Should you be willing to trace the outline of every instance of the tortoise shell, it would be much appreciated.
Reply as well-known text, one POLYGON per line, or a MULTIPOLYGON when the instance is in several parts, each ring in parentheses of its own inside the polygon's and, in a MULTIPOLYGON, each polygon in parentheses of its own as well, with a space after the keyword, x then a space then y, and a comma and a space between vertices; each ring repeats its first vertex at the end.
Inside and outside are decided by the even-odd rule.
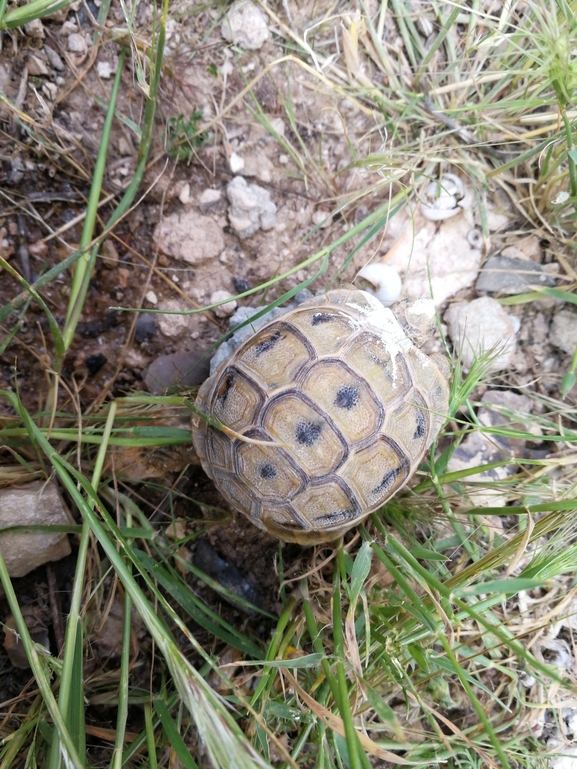
POLYGON ((258 329, 202 384, 196 402, 196 410, 212 417, 212 424, 197 413, 193 418, 193 442, 203 467, 230 505, 245 514, 252 522, 280 539, 308 544, 333 540, 361 521, 405 485, 442 426, 448 405, 448 382, 434 358, 424 354, 408 339, 392 311, 364 291, 345 287, 308 300, 258 329))

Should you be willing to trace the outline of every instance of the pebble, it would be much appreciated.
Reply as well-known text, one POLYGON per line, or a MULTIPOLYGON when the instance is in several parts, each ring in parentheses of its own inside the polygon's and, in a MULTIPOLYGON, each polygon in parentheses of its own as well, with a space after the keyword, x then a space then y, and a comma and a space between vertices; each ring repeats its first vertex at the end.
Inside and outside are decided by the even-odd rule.
POLYGON ((110 79, 112 74, 112 70, 110 62, 106 61, 98 61, 96 66, 99 77, 103 79, 110 79))
POLYGON ((229 220, 232 227, 241 239, 249 237, 259 229, 269 230, 275 227, 277 206, 272 202, 269 192, 255 184, 248 184, 242 176, 236 176, 227 186, 227 195, 230 203, 229 212, 229 220))
POLYGON ((229 163, 230 169, 233 174, 237 174, 243 170, 245 166, 245 162, 243 158, 235 152, 232 152, 229 159, 229 163))
POLYGON ((519 329, 519 320, 514 316, 510 316, 496 300, 490 297, 482 297, 469 302, 461 302, 450 305, 444 315, 444 320, 447 324, 449 335, 466 371, 470 369, 475 360, 484 354, 490 355, 492 359, 489 365, 488 371, 497 371, 509 367, 515 351, 516 341, 515 337, 519 329))
POLYGON ((47 45, 44 45, 43 49, 51 66, 55 69, 59 71, 64 71, 65 65, 62 59, 58 53, 51 47, 47 45))
POLYGON ((512 295, 531 291, 531 287, 536 285, 545 286, 555 286, 555 279, 545 272, 540 264, 524 259, 501 256, 491 256, 483 266, 476 284, 477 292, 498 293, 512 295))
POLYGON ((27 65, 28 74, 34 76, 44 76, 49 74, 49 71, 44 61, 40 57, 35 55, 32 55, 28 58, 27 65))
POLYGON ((191 324, 190 317, 192 316, 181 314, 185 311, 190 310, 190 306, 175 299, 169 299, 160 303, 158 309, 173 313, 180 313, 178 314, 168 314, 160 313, 156 315, 158 326, 162 334, 167 337, 172 338, 178 337, 188 330, 191 324))
POLYGON ((68 38, 68 50, 72 52, 79 53, 84 53, 86 50, 86 42, 83 36, 79 33, 72 33, 68 38))
POLYGON ((198 265, 215 258, 221 253, 225 246, 221 230, 212 218, 201 215, 194 209, 188 209, 183 211, 174 213, 164 218, 156 227, 153 234, 153 240, 156 246, 163 254, 194 265, 198 265))
POLYGON ((217 189, 207 188, 201 193, 199 201, 199 206, 200 210, 204 213, 221 200, 222 196, 221 191, 217 189))
POLYGON ((145 298, 149 303, 153 304, 157 304, 158 300, 156 293, 152 290, 150 290, 146 293, 145 298))
POLYGON ((187 182, 183 184, 183 185, 178 195, 179 200, 183 205, 187 205, 190 201, 191 197, 191 191, 190 184, 187 182))
POLYGON ((553 315, 553 319, 550 330, 549 337, 549 342, 572 356, 577 348, 577 313, 567 310, 561 310, 553 315))
POLYGON ((234 314, 237 308, 237 302, 233 298, 234 295, 225 290, 218 290, 213 292, 210 298, 210 305, 229 299, 233 300, 214 308, 213 311, 218 318, 227 318, 234 314))
POLYGON ((155 336, 158 331, 158 325, 155 315, 150 313, 140 313, 137 320, 134 333, 135 340, 139 345, 149 340, 155 336))
MULTIPOLYGON (((0 489, 0 509, 2 513, 0 529, 21 526, 41 525, 46 526, 70 523, 55 483, 40 481, 36 481, 19 488, 8 488, 0 489)), ((67 535, 62 533, 52 534, 43 532, 25 533, 14 533, 6 532, 0 538, 0 550, 10 577, 22 577, 45 563, 59 560, 70 554, 71 550, 67 535)))
POLYGON ((45 38, 45 34, 43 25, 40 19, 36 18, 29 22, 24 24, 24 30, 26 35, 31 38, 41 40, 45 38))
POLYGON ((270 36, 270 31, 267 24, 267 18, 263 11, 250 0, 237 0, 229 9, 221 26, 221 33, 223 38, 247 50, 256 50, 261 48, 264 43, 270 36))
POLYGON ((199 385, 208 377, 210 364, 210 355, 204 356, 204 351, 196 350, 192 352, 180 352, 166 355, 162 355, 155 359, 143 373, 143 380, 149 391, 154 394, 164 394, 170 391, 185 387, 194 387, 199 385))

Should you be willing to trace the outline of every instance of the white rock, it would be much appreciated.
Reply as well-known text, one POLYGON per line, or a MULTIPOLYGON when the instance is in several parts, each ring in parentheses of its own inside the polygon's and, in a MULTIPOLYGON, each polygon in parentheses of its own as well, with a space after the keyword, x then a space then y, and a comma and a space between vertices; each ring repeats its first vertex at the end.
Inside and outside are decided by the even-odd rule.
MULTIPOLYGON (((236 300, 233 300, 214 308, 214 312, 217 317, 224 318, 231 316, 236 311, 237 305, 236 300)), ((232 299, 233 295, 225 290, 218 290, 213 292, 210 298, 210 303, 211 305, 227 299, 232 299)))
POLYGON ((145 298, 149 303, 153 304, 157 304, 158 300, 156 293, 152 290, 150 290, 146 293, 145 298))
MULTIPOLYGON (((0 530, 15 526, 38 525, 46 526, 70 523, 55 483, 38 481, 24 485, 21 489, 5 488, 0 490, 0 530)), ((0 551, 11 577, 21 577, 45 563, 59 560, 70 554, 71 550, 67 535, 62 533, 53 534, 41 532, 25 533, 7 533, 0 534, 0 551)))
POLYGON ((248 184, 243 177, 237 176, 227 186, 227 195, 230 203, 229 212, 229 220, 231 225, 241 239, 247 238, 259 229, 268 230, 273 228, 276 223, 276 215, 277 207, 271 200, 269 192, 255 184, 248 184))
POLYGON ((201 211, 205 211, 220 201, 222 197, 221 191, 216 189, 206 188, 201 194, 199 200, 199 206, 201 211))
POLYGON ((393 231, 400 231, 395 243, 386 256, 386 263, 400 272, 403 278, 404 292, 407 297, 415 298, 423 296, 433 297, 437 306, 463 289, 472 286, 477 278, 482 258, 482 251, 478 243, 468 241, 471 224, 467 211, 461 215, 442 222, 427 221, 417 210, 413 219, 407 214, 404 219, 401 213, 398 222, 392 221, 393 231))
POLYGON ((192 264, 197 265, 217 257, 225 247, 222 231, 210 217, 200 215, 194 208, 168 215, 156 227, 153 234, 153 241, 161 252, 176 259, 192 264))
POLYGON ((190 191, 191 193, 190 184, 187 182, 183 184, 178 197, 180 201, 183 205, 187 205, 190 201, 190 191))
POLYGON ((554 345, 570 355, 574 354, 577 347, 577 314, 568 310, 562 310, 554 313, 549 335, 549 341, 554 345))
POLYGON ((330 226, 333 222, 331 214, 327 211, 322 209, 318 209, 311 215, 311 220, 313 224, 322 228, 326 228, 330 226))
POLYGON ((112 74, 112 70, 110 62, 106 61, 98 61, 96 65, 97 71, 100 78, 105 79, 110 79, 112 74))
POLYGON ((41 20, 37 18, 29 22, 24 25, 24 30, 26 35, 31 38, 36 39, 44 39, 45 35, 44 28, 41 20))
POLYGON ((229 159, 229 163, 230 169, 233 174, 237 174, 243 170, 245 166, 245 162, 243 158, 235 152, 232 152, 229 159))
MULTIPOLYGON (((192 323, 191 319, 195 316, 180 314, 168 314, 158 313, 156 316, 159 329, 164 336, 171 338, 176 338, 187 332, 192 332, 192 323)), ((176 312, 180 313, 191 309, 190 305, 174 300, 170 299, 160 303, 159 309, 169 312, 176 312)))
POLYGON ((38 56, 32 54, 28 59, 27 64, 28 74, 34 76, 44 76, 49 74, 49 72, 45 62, 38 56))
POLYGON ((570 746, 565 746, 557 748, 557 752, 561 754, 549 759, 549 769, 577 769, 577 745, 572 745, 570 746))
POLYGON ((258 50, 270 36, 266 16, 262 10, 250 0, 237 0, 230 8, 221 26, 221 33, 224 38, 243 48, 250 50, 258 50))
POLYGON ((402 283, 399 273, 392 267, 381 262, 374 262, 365 266, 358 272, 355 282, 358 287, 374 295, 386 306, 390 306, 400 298, 402 287, 402 283))
POLYGON ((86 42, 83 36, 79 33, 72 33, 68 38, 68 50, 72 52, 79 53, 84 53, 86 50, 86 42))
POLYGON ((502 306, 494 298, 482 297, 469 302, 461 302, 449 306, 443 317, 448 326, 448 333, 461 360, 465 370, 469 370, 475 360, 484 354, 489 354, 492 358, 489 368, 490 372, 506 368, 510 363, 515 350, 516 341, 515 339, 519 324, 518 319, 508 315, 502 306))
POLYGON ((65 67, 64 63, 62 59, 56 51, 48 45, 44 45, 43 49, 51 66, 58 71, 62 71, 65 67))

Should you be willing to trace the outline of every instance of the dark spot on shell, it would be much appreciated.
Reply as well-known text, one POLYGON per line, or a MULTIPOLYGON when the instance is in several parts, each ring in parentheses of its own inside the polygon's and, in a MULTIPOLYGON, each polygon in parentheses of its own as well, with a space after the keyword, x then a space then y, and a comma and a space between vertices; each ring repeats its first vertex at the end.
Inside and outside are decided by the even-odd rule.
POLYGON ((259 468, 259 473, 260 477, 267 480, 276 477, 277 473, 276 469, 272 464, 268 463, 262 463, 259 468))
POLYGON ((418 410, 416 418, 417 422, 415 431, 412 439, 421 439, 425 435, 426 429, 426 421, 425 416, 418 410))
POLYGON ((217 398, 224 404, 231 389, 234 383, 234 376, 232 373, 228 373, 221 389, 217 398))
POLYGON ((345 522, 351 520, 355 517, 355 511, 351 509, 347 509, 343 510, 339 510, 315 519, 315 524, 317 525, 321 523, 328 526, 345 522))
POLYGON ((297 424, 295 434, 297 442, 308 447, 312 446, 318 439, 322 431, 322 425, 308 421, 302 421, 297 424))
POLYGON ((373 494, 380 494, 386 492, 390 490, 394 484, 400 473, 400 468, 398 467, 387 472, 384 476, 380 484, 375 488, 372 491, 373 494))
POLYGON ((318 312, 313 314, 312 319, 312 325, 315 326, 319 324, 324 323, 331 322, 334 316, 330 313, 324 312, 318 312))
POLYGON ((255 350, 257 356, 273 348, 276 344, 281 338, 281 331, 276 331, 267 339, 263 341, 256 345, 255 350))
POLYGON ((357 405, 359 398, 358 388, 352 385, 342 385, 337 392, 334 404, 338 407, 350 410, 357 405))

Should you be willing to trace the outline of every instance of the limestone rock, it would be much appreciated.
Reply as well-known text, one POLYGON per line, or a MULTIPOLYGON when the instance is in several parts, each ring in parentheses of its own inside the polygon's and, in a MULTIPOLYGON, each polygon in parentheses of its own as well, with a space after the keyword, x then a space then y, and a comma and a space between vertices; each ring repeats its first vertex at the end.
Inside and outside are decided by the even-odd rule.
POLYGON ((562 310, 554 314, 549 337, 551 343, 565 352, 570 355, 574 354, 577 347, 577 314, 569 310, 562 310))
POLYGON ((461 302, 449 306, 443 317, 448 326, 448 332, 455 348, 462 361, 465 370, 469 370, 476 359, 487 354, 493 357, 488 370, 497 371, 506 368, 511 362, 516 347, 516 335, 519 329, 519 320, 513 316, 509 316, 505 310, 494 298, 482 297, 469 302, 461 302))
POLYGON ((267 24, 267 17, 259 7, 250 0, 237 0, 229 9, 221 26, 221 34, 227 40, 247 50, 258 50, 270 36, 270 31, 267 24))
POLYGON ((188 209, 183 211, 174 213, 164 218, 156 227, 153 234, 154 243, 163 254, 196 266, 217 257, 225 247, 223 236, 220 228, 212 218, 201 215, 194 209, 188 209))
POLYGON ((20 488, 0 488, 0 551, 11 577, 21 577, 45 563, 59 560, 70 554, 71 550, 67 535, 62 533, 28 532, 5 532, 1 530, 16 526, 69 524, 69 520, 55 484, 50 482, 37 481, 20 488))
POLYGON ((277 207, 271 200, 269 192, 255 184, 248 184, 243 177, 237 176, 227 185, 227 195, 230 203, 229 212, 229 219, 231 225, 241 239, 249 237, 259 229, 268 230, 273 228, 276 223, 276 215, 277 207))

